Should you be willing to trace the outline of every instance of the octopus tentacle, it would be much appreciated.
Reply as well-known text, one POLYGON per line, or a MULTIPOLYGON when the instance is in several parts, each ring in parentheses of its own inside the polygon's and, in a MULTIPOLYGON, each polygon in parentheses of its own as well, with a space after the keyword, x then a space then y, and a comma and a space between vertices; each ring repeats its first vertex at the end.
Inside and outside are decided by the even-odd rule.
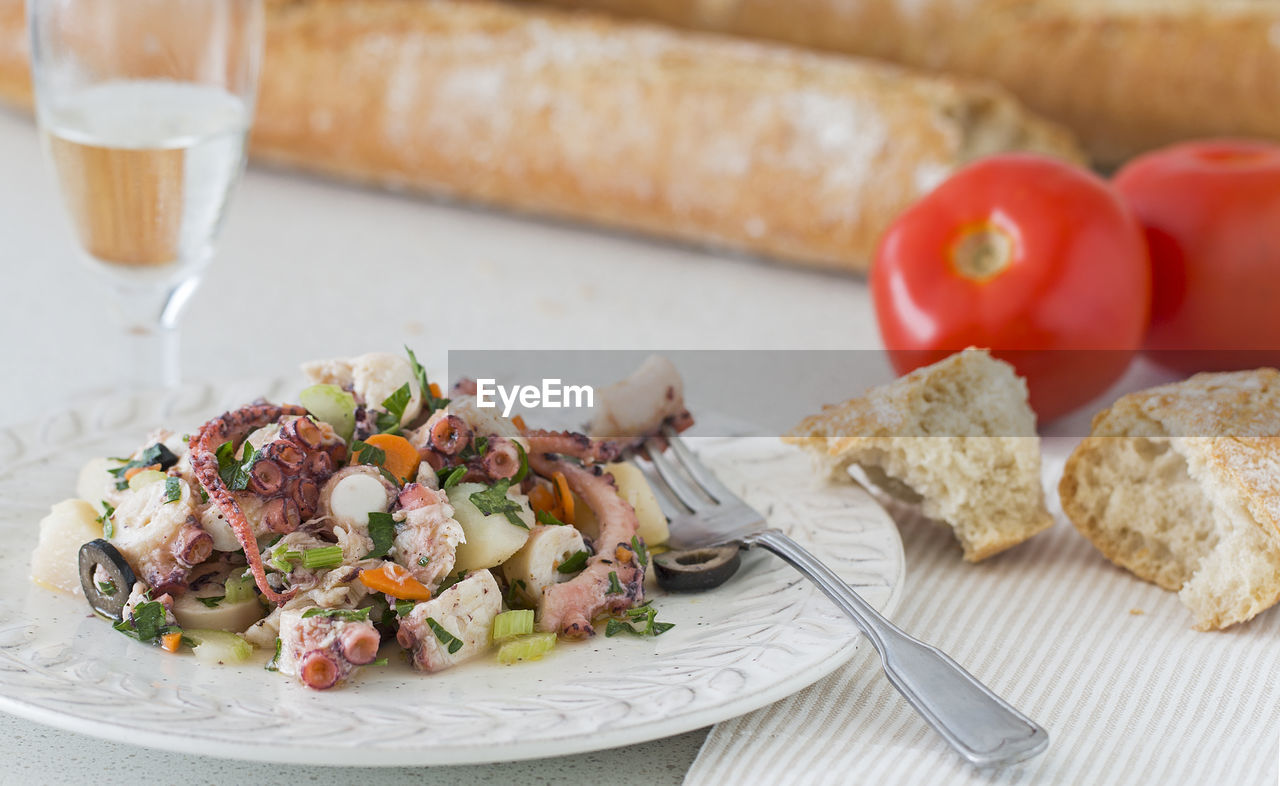
POLYGON ((280 465, 273 461, 266 459, 257 461, 250 471, 249 488, 256 493, 264 496, 276 493, 282 486, 284 482, 284 471, 280 465))
POLYGON ((555 472, 563 473, 571 490, 585 501, 600 522, 600 530, 595 542, 595 552, 582 572, 569 581, 551 586, 544 590, 538 623, 539 629, 558 632, 570 638, 584 638, 595 634, 591 620, 601 613, 622 611, 643 602, 644 570, 636 556, 633 544, 640 523, 632 506, 620 497, 611 475, 544 453, 529 453, 531 468, 540 475, 549 476, 555 472))
POLYGON ((211 535, 198 525, 194 517, 189 517, 187 522, 182 528, 172 542, 170 547, 173 557, 179 564, 189 568, 204 562, 211 556, 213 549, 213 540, 211 535))
POLYGON ((332 687, 338 682, 341 672, 339 664, 328 654, 318 649, 303 656, 299 662, 299 678, 308 687, 318 690, 324 690, 332 687))
POLYGON ((428 421, 425 427, 428 447, 437 453, 448 456, 461 452, 472 440, 473 435, 470 427, 461 417, 439 409, 428 421))
POLYGON ((293 609, 282 613, 280 617, 279 638, 281 646, 277 664, 281 672, 295 676, 306 686, 320 691, 331 688, 352 675, 357 667, 371 663, 376 659, 382 638, 370 620, 344 620, 323 616, 303 617, 307 610, 293 609))
POLYGON ((296 445, 287 439, 273 440, 263 449, 263 457, 270 460, 286 471, 298 471, 308 456, 296 445))
POLYGON ((565 455, 592 463, 605 463, 616 460, 622 454, 622 448, 618 443, 608 440, 593 439, 581 433, 566 431, 526 430, 523 435, 529 442, 529 455, 553 453, 565 455))
POLYGON ((343 654, 351 665, 365 665, 375 660, 381 643, 381 638, 376 629, 369 627, 359 627, 351 626, 344 629, 339 637, 339 646, 343 654))
POLYGON ((509 439, 497 436, 488 438, 488 449, 481 460, 481 466, 491 480, 498 480, 511 478, 519 471, 520 465, 519 451, 514 442, 509 439))
MULTIPOLYGON (((244 551, 258 588, 269 601, 278 604, 286 603, 294 593, 279 593, 270 587, 254 533, 238 503, 220 477, 216 449, 226 442, 241 442, 255 429, 272 423, 287 415, 305 416, 306 410, 299 406, 288 405, 282 406, 261 402, 225 413, 205 423, 192 438, 189 443, 193 471, 196 477, 232 528, 244 551)), ((299 417, 295 422, 307 421, 306 417, 299 417)))

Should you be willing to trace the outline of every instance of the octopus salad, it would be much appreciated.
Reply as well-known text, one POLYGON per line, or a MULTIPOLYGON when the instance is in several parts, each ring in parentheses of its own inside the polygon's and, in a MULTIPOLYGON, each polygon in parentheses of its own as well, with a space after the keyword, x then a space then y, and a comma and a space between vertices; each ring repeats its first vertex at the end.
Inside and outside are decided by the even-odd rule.
POLYGON ((93 460, 82 470, 75 499, 58 504, 42 523, 31 576, 45 587, 83 595, 95 612, 138 641, 215 662, 243 662, 260 649, 270 668, 318 691, 338 686, 362 668, 403 656, 416 670, 432 673, 493 652, 502 664, 541 658, 561 639, 583 639, 602 632, 654 636, 668 629, 644 596, 651 549, 667 539, 667 523, 642 472, 625 456, 666 423, 680 430, 691 424, 678 374, 668 360, 652 357, 628 379, 598 393, 595 417, 585 432, 539 430, 477 403, 474 383, 462 379, 445 397, 408 350, 405 356, 383 353, 305 364, 309 383, 293 405, 260 400, 213 418, 188 434, 157 430, 129 455, 93 460))

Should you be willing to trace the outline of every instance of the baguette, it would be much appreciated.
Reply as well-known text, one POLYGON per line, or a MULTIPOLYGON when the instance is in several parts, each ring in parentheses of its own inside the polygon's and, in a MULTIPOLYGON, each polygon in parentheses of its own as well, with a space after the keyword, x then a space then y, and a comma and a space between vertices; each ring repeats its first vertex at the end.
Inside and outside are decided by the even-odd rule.
POLYGON ((859 0, 550 0, 561 4, 659 19, 675 25, 778 40, 809 47, 881 58, 914 67, 995 80, 1008 88, 1029 107, 1074 129, 1095 161, 1109 167, 1138 152, 1195 137, 1222 135, 1280 138, 1280 48, 1276 44, 1280 5, 1270 0, 986 0, 859 0))
POLYGON ((1176 591, 1200 630, 1221 629, 1250 619, 1280 600, 1280 371, 1265 368, 1257 371, 1196 375, 1189 380, 1124 396, 1094 419, 1091 433, 1069 457, 1059 488, 1063 509, 1079 531, 1114 563, 1167 590, 1176 591))
POLYGON ((966 561, 977 562, 1013 546, 1052 526, 1052 517, 1045 506, 1038 437, 1025 383, 1010 365, 979 349, 967 349, 849 401, 806 419, 784 440, 811 449, 823 471, 834 479, 849 480, 848 466, 860 464, 869 479, 887 493, 902 500, 921 503, 924 514, 952 526, 966 561))
POLYGON ((315 0, 268 5, 267 46, 251 150, 258 160, 376 185, 409 189, 838 269, 865 271, 881 231, 900 211, 957 167, 978 156, 1007 149, 1035 150, 1077 160, 1081 157, 1068 133, 1027 113, 1002 90, 985 84, 913 75, 895 67, 576 14, 491 3, 436 0, 315 0))

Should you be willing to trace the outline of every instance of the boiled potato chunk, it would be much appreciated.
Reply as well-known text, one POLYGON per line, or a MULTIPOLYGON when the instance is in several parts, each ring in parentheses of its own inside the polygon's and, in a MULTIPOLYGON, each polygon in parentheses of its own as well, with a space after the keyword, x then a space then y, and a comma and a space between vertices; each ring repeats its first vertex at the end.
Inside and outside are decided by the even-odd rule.
POLYGON ((102 525, 97 520, 98 512, 91 503, 78 499, 72 499, 55 504, 48 515, 39 523, 39 539, 31 560, 31 579, 38 584, 55 590, 82 595, 78 564, 79 549, 85 543, 103 536, 102 525))
MULTIPOLYGON (((666 543, 669 537, 668 522, 646 478, 639 468, 628 462, 619 462, 606 465, 604 469, 614 477, 619 495, 635 509, 639 523, 638 533, 648 547, 666 543)), ((575 499, 575 526, 585 534, 593 538, 598 536, 599 524, 594 514, 583 501, 575 499)))
POLYGON ((120 462, 111 460, 107 458, 95 458, 90 460, 83 466, 78 475, 76 487, 76 496, 100 507, 100 503, 110 488, 117 480, 108 473, 109 469, 120 466, 120 462))
POLYGON ((447 491, 449 501, 454 509, 454 517, 462 527, 465 537, 465 543, 459 545, 456 552, 455 569, 467 571, 494 567, 504 562, 519 550, 525 544, 536 521, 524 497, 508 493, 508 498, 520 503, 520 511, 516 514, 529 529, 515 525, 502 514, 485 515, 469 500, 472 494, 485 491, 488 487, 478 483, 461 483, 447 491))

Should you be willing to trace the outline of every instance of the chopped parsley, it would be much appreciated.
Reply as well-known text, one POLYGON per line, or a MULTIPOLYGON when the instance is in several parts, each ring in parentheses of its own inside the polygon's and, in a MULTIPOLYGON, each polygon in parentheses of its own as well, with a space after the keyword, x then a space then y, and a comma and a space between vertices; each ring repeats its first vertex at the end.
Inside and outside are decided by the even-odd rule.
POLYGON ((429 414, 448 405, 451 401, 446 398, 438 398, 431 393, 431 386, 425 370, 417 359, 413 350, 405 346, 405 350, 408 355, 411 367, 419 384, 424 406, 429 414))
MULTIPOLYGON (((584 550, 579 550, 566 559, 561 564, 557 566, 556 570, 563 574, 568 574, 580 571, 585 565, 589 556, 588 552, 584 550)), ((616 574, 612 574, 616 580, 616 574)))
POLYGON ((128 472, 133 469, 143 469, 159 465, 163 470, 177 463, 178 459, 167 447, 160 443, 156 443, 140 453, 137 459, 126 460, 121 466, 108 470, 109 474, 117 478, 116 489, 121 490, 128 488, 128 472))
POLYGON ((504 599, 509 607, 514 609, 521 606, 521 596, 527 594, 527 584, 521 579, 516 579, 509 585, 506 595, 504 599))
POLYGON ((609 588, 606 593, 608 595, 617 595, 624 594, 625 590, 620 583, 616 571, 610 571, 609 576, 609 588))
POLYGON ((397 599, 396 598, 394 607, 395 615, 398 617, 408 616, 416 605, 416 602, 411 600, 397 599))
POLYGON ((374 659, 374 661, 369 665, 376 666, 384 666, 388 665, 389 660, 385 657, 374 659))
POLYGON ((621 633, 627 633, 638 636, 658 636, 674 627, 674 623, 660 622, 656 621, 657 610, 649 603, 627 610, 622 617, 609 618, 606 628, 606 637, 611 637, 621 633))
POLYGON ((395 523, 391 514, 376 511, 368 513, 368 531, 373 543, 372 550, 363 558, 372 559, 384 557, 390 550, 393 544, 395 532, 395 523))
POLYGON ((425 567, 430 563, 430 557, 425 556, 421 557, 417 560, 417 565, 425 567))
POLYGON ((330 609, 315 607, 303 612, 302 618, 322 617, 344 621, 367 621, 369 618, 370 608, 352 609, 330 609))
POLYGON ((386 458, 385 451, 380 448, 359 440, 357 440, 352 443, 351 449, 357 463, 366 465, 381 466, 385 463, 386 458))
POLYGON ((175 476, 167 476, 165 482, 165 500, 164 504, 167 504, 179 501, 181 497, 181 482, 179 478, 175 476))
POLYGON ((548 511, 535 511, 535 517, 538 523, 548 526, 567 526, 567 524, 556 517, 548 511))
POLYGON ((485 515, 503 514, 509 522, 524 529, 529 528, 517 514, 522 510, 521 504, 507 497, 507 492, 511 485, 511 481, 506 478, 495 483, 484 490, 472 493, 469 497, 470 501, 485 515))
POLYGON ((160 601, 146 601, 136 605, 129 616, 113 625, 114 629, 147 644, 157 642, 162 635, 181 631, 180 627, 168 624, 166 618, 166 609, 160 601))
POLYGON ((465 461, 482 458, 488 452, 488 438, 484 436, 477 436, 458 454, 459 459, 465 461))
POLYGON ((249 484, 251 470, 262 454, 246 442, 243 459, 235 458, 235 447, 232 441, 228 441, 216 449, 215 453, 219 467, 219 475, 228 490, 236 491, 245 490, 249 484))
POLYGON ((407 382, 382 401, 381 407, 386 411, 378 413, 375 423, 381 432, 394 434, 399 432, 401 420, 412 396, 410 385, 407 382))
POLYGON ((648 555, 647 548, 643 540, 638 535, 634 535, 631 539, 631 546, 636 555, 637 560, 641 567, 647 567, 648 563, 648 555))
POLYGON ((209 500, 209 495, 203 487, 200 487, 199 490, 201 497, 201 504, 206 504, 209 500))
POLYGON ((225 599, 226 595, 217 595, 219 596, 201 597, 197 597, 196 600, 197 600, 208 608, 217 608, 221 602, 225 599))
POLYGON ((519 468, 516 474, 512 478, 512 483, 517 484, 523 481, 529 472, 529 466, 527 454, 525 450, 518 440, 512 440, 519 454, 519 468))
POLYGON ((455 467, 444 467, 437 471, 437 477, 440 482, 440 489, 447 490, 457 485, 466 473, 468 467, 462 466, 455 467))
POLYGON ((273 657, 264 667, 267 671, 279 671, 279 661, 282 650, 282 641, 278 636, 275 642, 275 649, 273 657))
POLYGON ((115 509, 111 504, 102 499, 101 503, 105 511, 95 520, 103 525, 103 537, 110 540, 114 534, 114 524, 112 519, 115 509))
POLYGON ((463 642, 444 628, 433 617, 427 617, 426 621, 438 640, 445 646, 449 654, 453 654, 463 647, 463 642))
POLYGON ((435 593, 435 597, 439 597, 444 591, 459 583, 465 579, 467 573, 466 569, 459 569, 455 575, 446 577, 444 581, 439 585, 435 593))
POLYGON ((105 596, 114 596, 118 590, 117 586, 113 580, 109 579, 105 581, 96 582, 96 585, 100 593, 105 596))

